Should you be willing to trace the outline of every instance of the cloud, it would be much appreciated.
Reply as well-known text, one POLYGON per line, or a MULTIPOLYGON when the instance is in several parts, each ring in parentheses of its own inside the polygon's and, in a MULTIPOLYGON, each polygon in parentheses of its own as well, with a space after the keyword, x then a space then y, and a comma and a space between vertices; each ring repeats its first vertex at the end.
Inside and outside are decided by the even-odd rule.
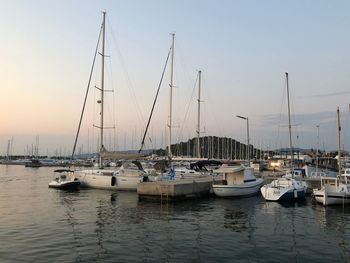
MULTIPOLYGON (((329 111, 325 112, 320 112, 300 114, 293 114, 291 119, 292 125, 292 130, 293 144, 295 147, 306 148, 315 148, 317 145, 317 130, 319 130, 319 142, 323 149, 332 150, 337 149, 337 128, 336 111, 329 111), (319 129, 315 126, 319 124, 319 129)), ((288 118, 287 114, 270 114, 264 115, 256 116, 255 121, 256 124, 252 133, 255 137, 263 138, 270 143, 270 146, 277 147, 289 145, 288 126, 288 118)), ((350 124, 348 115, 343 112, 341 115, 341 124, 342 128, 341 139, 341 143, 344 144, 345 149, 350 149, 350 141, 348 132, 350 124)))
POLYGON ((341 96, 350 94, 350 92, 345 91, 343 92, 335 92, 322 94, 318 94, 305 96, 299 96, 298 98, 302 99, 309 98, 307 99, 312 98, 319 98, 330 97, 341 96))
MULTIPOLYGON (((319 112, 315 113, 295 114, 291 117, 292 125, 305 126, 305 127, 309 126, 322 125, 329 125, 334 123, 336 119, 336 112, 319 112)), ((272 127, 283 126, 288 124, 288 116, 285 114, 269 114, 267 115, 262 115, 259 117, 260 121, 260 127, 272 127)))

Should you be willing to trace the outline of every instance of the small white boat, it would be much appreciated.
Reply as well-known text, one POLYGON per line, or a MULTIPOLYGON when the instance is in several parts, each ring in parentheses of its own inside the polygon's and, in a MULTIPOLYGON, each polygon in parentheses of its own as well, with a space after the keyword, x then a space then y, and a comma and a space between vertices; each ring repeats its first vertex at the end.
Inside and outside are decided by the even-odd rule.
MULTIPOLYGON (((338 158, 338 168, 339 174, 336 178, 330 177, 321 177, 321 189, 313 189, 313 194, 317 202, 321 203, 325 206, 330 205, 341 205, 350 204, 350 168, 346 168, 342 175, 340 172, 342 168, 341 162, 341 158, 338 158)), ((337 116, 338 138, 338 156, 341 156, 340 131, 340 125, 339 106, 337 109, 337 116)))
POLYGON ((254 195, 258 193, 263 181, 261 178, 257 179, 253 173, 253 168, 246 168, 242 166, 236 166, 238 167, 233 167, 225 169, 222 171, 224 179, 224 184, 218 185, 220 184, 213 184, 212 188, 215 194, 220 197, 242 197, 254 195))
POLYGON ((321 189, 313 189, 313 194, 317 202, 323 204, 324 206, 331 205, 341 205, 350 204, 350 168, 346 168, 344 173, 337 177, 321 177, 321 189))
POLYGON ((49 188, 54 188, 67 190, 71 190, 79 188, 80 184, 80 181, 76 178, 74 176, 74 172, 70 170, 64 169, 61 169, 53 171, 59 175, 52 181, 48 184, 49 188))
POLYGON ((270 184, 267 184, 261 187, 260 191, 265 200, 270 201, 287 201, 304 199, 305 197, 306 188, 302 183, 301 181, 298 181, 292 178, 284 177, 273 180, 270 184))

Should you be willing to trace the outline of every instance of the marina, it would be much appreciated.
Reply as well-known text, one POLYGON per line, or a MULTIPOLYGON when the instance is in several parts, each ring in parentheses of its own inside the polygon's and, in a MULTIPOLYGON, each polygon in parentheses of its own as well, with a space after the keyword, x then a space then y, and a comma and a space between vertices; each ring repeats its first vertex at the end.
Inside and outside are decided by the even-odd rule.
POLYGON ((350 2, 295 2, 287 3, 276 1, 184 1, 71 1, 26 3, 15 0, 4 3, 0 23, 3 34, 0 69, 2 73, 0 106, 0 263, 25 262, 271 262, 350 262, 350 93, 346 88, 349 81, 350 59, 348 31, 350 2))
POLYGON ((350 255, 350 230, 349 226, 350 212, 348 207, 334 206, 327 207, 317 204, 308 196, 305 201, 287 204, 271 202, 267 202, 259 195, 241 199, 229 199, 210 196, 172 203, 151 202, 139 200, 136 192, 124 192, 82 188, 78 191, 59 191, 46 187, 54 168, 46 167, 32 169, 21 166, 12 166, 0 165, 0 208, 2 216, 0 218, 0 253, 2 262, 43 262, 50 258, 58 262, 153 262, 157 261, 178 262, 231 262, 238 258, 242 262, 281 262, 287 257, 289 262, 325 262, 330 261, 347 262, 350 255))

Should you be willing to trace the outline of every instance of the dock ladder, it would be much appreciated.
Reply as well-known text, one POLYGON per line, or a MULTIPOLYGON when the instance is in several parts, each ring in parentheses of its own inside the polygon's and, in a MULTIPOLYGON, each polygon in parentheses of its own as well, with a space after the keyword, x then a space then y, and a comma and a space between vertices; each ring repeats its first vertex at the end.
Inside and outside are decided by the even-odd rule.
POLYGON ((160 184, 159 187, 159 191, 160 195, 161 203, 163 203, 163 197, 164 199, 168 204, 169 198, 169 187, 171 186, 167 185, 160 184))

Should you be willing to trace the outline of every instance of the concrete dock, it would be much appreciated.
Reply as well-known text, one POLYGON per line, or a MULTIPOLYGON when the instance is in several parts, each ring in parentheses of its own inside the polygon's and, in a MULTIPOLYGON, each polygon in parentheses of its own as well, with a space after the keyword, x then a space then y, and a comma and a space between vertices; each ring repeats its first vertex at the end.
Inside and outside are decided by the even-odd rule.
POLYGON ((199 197, 211 195, 211 187, 213 183, 218 184, 222 184, 222 179, 215 179, 211 176, 204 176, 206 177, 193 178, 189 179, 169 180, 160 181, 152 182, 143 182, 138 184, 137 191, 140 199, 152 199, 164 201, 173 201, 199 197))
MULTIPOLYGON (((212 184, 222 184, 223 182, 221 176, 214 178, 211 176, 205 176, 201 177, 188 179, 168 180, 157 181, 153 182, 145 182, 139 183, 137 187, 137 191, 139 199, 154 200, 159 200, 163 202, 182 200, 206 196, 212 194, 212 184)), ((281 177, 284 173, 279 173, 263 172, 256 176, 264 179, 264 184, 270 183, 273 180, 281 177)), ((311 193, 313 188, 319 188, 320 184, 319 178, 304 178, 303 180, 307 182, 308 186, 308 193, 311 193)))

